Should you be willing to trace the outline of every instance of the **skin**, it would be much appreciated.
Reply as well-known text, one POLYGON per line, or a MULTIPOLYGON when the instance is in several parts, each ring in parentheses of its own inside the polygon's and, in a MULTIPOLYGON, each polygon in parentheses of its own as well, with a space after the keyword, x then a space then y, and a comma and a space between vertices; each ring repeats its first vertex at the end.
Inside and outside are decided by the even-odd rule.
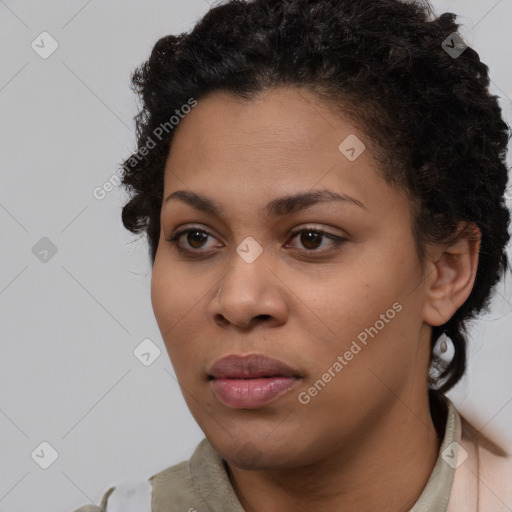
POLYGON ((304 89, 278 88, 247 103, 221 91, 203 98, 177 128, 166 165, 164 183, 164 199, 176 190, 189 190, 212 198, 225 209, 220 217, 196 210, 178 199, 164 202, 161 213, 161 235, 152 274, 151 297, 156 319, 189 409, 216 451, 228 462, 230 480, 245 510, 261 512, 311 510, 356 512, 361 510, 408 511, 425 487, 438 455, 440 440, 431 418, 427 390, 431 326, 444 324, 468 297, 475 280, 479 243, 460 238, 450 246, 428 246, 426 260, 420 262, 412 233, 411 202, 404 192, 387 184, 379 174, 366 135, 304 89), (229 354, 261 354, 278 359, 295 368, 302 376, 293 389, 259 409, 234 409, 219 403, 206 376, 214 361, 229 354), (260 211, 272 199, 321 187, 349 196, 364 204, 364 208, 348 201, 323 203, 279 218, 268 217, 260 211), (298 393, 306 391, 344 354, 361 332, 373 325, 397 302, 403 307, 357 354, 307 405, 298 401, 298 393), (196 227, 212 234, 206 239, 182 235, 180 246, 206 256, 196 260, 181 254, 167 240, 181 227, 196 227), (366 144, 366 150, 352 162, 337 147, 351 133, 366 144), (240 257, 235 249, 250 235, 264 250, 251 264, 240 257), (315 239, 289 233, 306 227, 321 230, 347 239, 338 249, 326 236, 315 239))

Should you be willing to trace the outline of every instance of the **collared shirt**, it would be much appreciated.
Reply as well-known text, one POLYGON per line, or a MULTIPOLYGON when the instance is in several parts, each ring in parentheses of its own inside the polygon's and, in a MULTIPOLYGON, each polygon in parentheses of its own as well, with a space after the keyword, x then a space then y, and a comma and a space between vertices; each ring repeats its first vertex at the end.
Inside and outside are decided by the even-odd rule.
MULTIPOLYGON (((198 445, 189 461, 185 461, 161 471, 146 481, 132 486, 128 485, 112 487, 104 494, 100 508, 93 506, 82 507, 74 512, 139 512, 244 512, 230 481, 225 462, 205 438, 198 445)), ((481 511, 498 512, 510 510, 505 502, 510 496, 505 497, 502 490, 502 498, 493 502, 492 508, 478 508, 479 468, 478 456, 480 450, 475 438, 471 436, 471 427, 459 414, 451 401, 445 396, 438 397, 446 406, 446 419, 444 425, 444 434, 437 459, 429 479, 420 496, 409 512, 472 512, 481 511), (453 496, 456 489, 458 496, 453 496)))

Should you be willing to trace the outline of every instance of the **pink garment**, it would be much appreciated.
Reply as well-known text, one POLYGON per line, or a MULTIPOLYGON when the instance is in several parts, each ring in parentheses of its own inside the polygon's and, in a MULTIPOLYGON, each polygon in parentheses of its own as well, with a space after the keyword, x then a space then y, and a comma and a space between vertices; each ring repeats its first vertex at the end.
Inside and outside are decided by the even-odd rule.
POLYGON ((457 460, 449 503, 446 512, 512 512, 512 459, 502 450, 483 436, 463 418, 459 416, 461 425, 459 444, 457 456, 457 460))

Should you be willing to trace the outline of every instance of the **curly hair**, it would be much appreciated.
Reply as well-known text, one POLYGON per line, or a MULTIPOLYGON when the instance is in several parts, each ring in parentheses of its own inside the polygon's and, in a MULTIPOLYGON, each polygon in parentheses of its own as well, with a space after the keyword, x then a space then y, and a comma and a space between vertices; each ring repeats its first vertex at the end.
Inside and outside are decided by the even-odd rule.
POLYGON ((162 37, 156 43, 148 60, 133 70, 131 87, 140 97, 142 110, 136 115, 137 151, 122 163, 122 184, 131 196, 121 212, 124 226, 133 233, 146 233, 153 265, 158 247, 164 171, 174 132, 173 128, 196 101, 215 91, 223 91, 248 101, 269 90, 280 86, 304 88, 329 104, 364 131, 385 180, 407 191, 414 200, 414 237, 419 254, 423 259, 426 242, 443 243, 458 236, 460 225, 478 226, 481 236, 478 271, 470 296, 447 323, 432 328, 431 368, 439 368, 439 374, 428 383, 443 394, 458 382, 466 370, 467 322, 489 306, 492 289, 509 266, 506 250, 510 218, 504 197, 507 180, 506 153, 510 132, 502 117, 497 97, 489 94, 488 68, 470 46, 454 58, 441 44, 458 29, 455 13, 445 13, 436 17, 428 0, 230 0, 209 10, 190 32, 162 37), (450 338, 455 348, 453 360, 443 364, 434 354, 435 343, 443 333, 450 338))

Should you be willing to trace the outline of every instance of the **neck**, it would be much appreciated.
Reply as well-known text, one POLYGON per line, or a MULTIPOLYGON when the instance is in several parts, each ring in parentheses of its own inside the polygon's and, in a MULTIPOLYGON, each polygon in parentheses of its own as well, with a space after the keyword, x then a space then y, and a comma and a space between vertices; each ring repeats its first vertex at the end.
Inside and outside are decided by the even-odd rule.
MULTIPOLYGON (((381 512, 409 511, 421 494, 430 476, 437 459, 444 427, 444 417, 439 423, 437 430, 433 418, 437 419, 439 414, 431 414, 428 395, 421 402, 397 400, 393 408, 378 425, 365 426, 350 442, 333 450, 330 456, 307 466, 289 469, 247 470, 228 465, 228 472, 234 489, 242 505, 247 512, 295 512, 299 510, 311 510, 355 512, 377 510, 381 512)), ((437 410, 438 404, 433 400, 432 406, 437 410)))

